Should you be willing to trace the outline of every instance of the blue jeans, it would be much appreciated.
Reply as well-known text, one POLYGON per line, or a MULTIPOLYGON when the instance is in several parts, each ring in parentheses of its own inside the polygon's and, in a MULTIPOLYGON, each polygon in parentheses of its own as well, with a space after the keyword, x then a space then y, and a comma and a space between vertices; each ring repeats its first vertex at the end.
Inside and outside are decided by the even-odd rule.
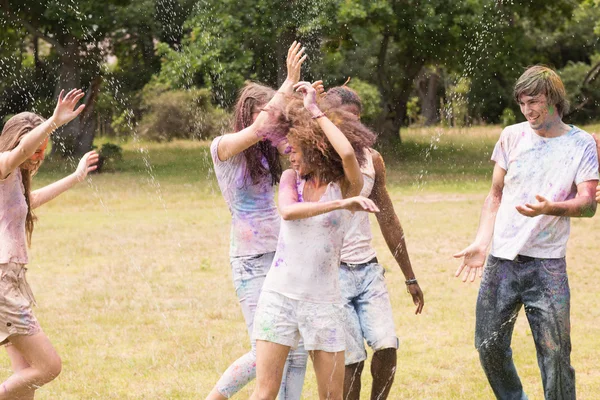
POLYGON ((344 304, 346 340, 345 365, 351 365, 366 360, 367 354, 364 344, 365 339, 370 347, 375 351, 391 348, 397 349, 399 344, 396 334, 390 298, 384 279, 385 271, 382 265, 376 262, 352 266, 342 263, 339 270, 340 282, 340 287, 344 304))
POLYGON ((500 259, 490 255, 484 273, 479 292, 476 309, 475 345, 479 352, 481 364, 497 399, 518 400, 527 399, 512 358, 511 339, 514 326, 519 310, 523 305, 535 341, 538 363, 541 373, 546 400, 556 400, 575 399, 575 372, 570 363, 571 342, 570 337, 570 296, 565 259, 543 259, 519 256, 514 260, 500 259))

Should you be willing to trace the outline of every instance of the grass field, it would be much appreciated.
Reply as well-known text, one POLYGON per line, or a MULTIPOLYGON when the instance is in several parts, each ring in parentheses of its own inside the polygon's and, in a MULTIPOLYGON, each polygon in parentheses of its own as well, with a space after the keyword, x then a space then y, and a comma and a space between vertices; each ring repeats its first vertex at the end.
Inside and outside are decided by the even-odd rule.
MULTIPOLYGON (((35 313, 63 359, 63 372, 55 381, 39 390, 38 399, 203 399, 230 362, 248 350, 249 341, 231 281, 228 254, 230 216, 213 177, 207 143, 189 142, 158 144, 131 142, 124 144, 124 161, 118 165, 119 172, 100 174, 37 211, 39 221, 35 229, 28 278, 39 304, 35 313)), ((475 306, 478 284, 465 284, 452 276, 458 264, 450 255, 468 245, 475 235, 482 203, 489 187, 492 165, 488 160, 500 130, 497 126, 465 129, 404 129, 404 144, 400 150, 383 149, 388 169, 389 190, 405 230, 413 265, 426 298, 424 313, 416 317, 402 277, 374 224, 376 250, 387 269, 386 279, 392 298, 396 328, 401 341, 397 374, 390 399, 492 399, 473 344, 475 306)), ((572 363, 576 370, 579 399, 597 399, 600 395, 600 270, 598 266, 600 230, 597 219, 573 220, 568 256, 572 303, 572 363)), ((515 327, 513 346, 517 366, 530 400, 543 398, 532 336, 522 312, 515 327)), ((49 161, 34 180, 37 187, 61 176, 64 165, 49 161)), ((303 395, 307 399, 317 399, 314 375, 310 364, 303 395)), ((1 354, 0 372, 4 378, 10 374, 7 357, 1 354)), ((368 398, 370 379, 366 371, 363 384, 364 398, 368 398)), ((253 386, 249 386, 235 398, 247 398, 253 386)))

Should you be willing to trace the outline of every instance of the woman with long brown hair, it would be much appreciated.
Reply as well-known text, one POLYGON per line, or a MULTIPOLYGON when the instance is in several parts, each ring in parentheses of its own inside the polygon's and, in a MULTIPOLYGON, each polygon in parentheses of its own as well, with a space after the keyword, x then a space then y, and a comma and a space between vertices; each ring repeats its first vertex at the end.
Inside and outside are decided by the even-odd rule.
POLYGON ((307 82, 301 82, 294 86, 304 96, 303 100, 291 100, 285 111, 281 126, 292 148, 290 159, 293 168, 283 172, 279 189, 279 211, 283 219, 274 261, 265 281, 256 313, 253 333, 257 351, 257 385, 251 399, 275 399, 287 354, 303 339, 305 348, 310 352, 315 370, 320 398, 341 400, 343 392, 345 336, 338 272, 341 248, 350 217, 349 211, 378 212, 377 208, 370 199, 358 196, 364 183, 360 168, 365 161, 365 150, 373 144, 376 136, 363 126, 356 116, 343 110, 330 109, 326 116, 317 106, 317 91, 307 82))
POLYGON ((7 121, 0 136, 0 344, 5 344, 14 373, 0 387, 0 399, 33 399, 35 390, 54 379, 61 372, 61 360, 32 312, 33 295, 25 278, 26 266, 28 262, 27 246, 30 242, 35 220, 33 210, 51 200, 84 179, 89 171, 94 170, 99 155, 92 151, 83 156, 75 173, 45 187, 31 192, 31 178, 41 165, 50 134, 57 128, 74 119, 84 109, 83 105, 75 109, 76 104, 85 94, 79 90, 71 90, 65 97, 61 91, 53 116, 47 120, 34 113, 26 112, 18 114, 7 121))
MULTIPOLYGON (((266 86, 251 82, 242 89, 235 108, 234 123, 234 133, 219 136, 211 143, 211 153, 219 186, 232 215, 230 242, 230 261, 235 288, 251 340, 251 350, 236 360, 224 373, 208 396, 206 400, 222 400, 231 397, 256 377, 256 358, 255 343, 252 337, 254 314, 266 274, 271 266, 279 234, 280 220, 274 200, 274 186, 279 183, 282 170, 277 146, 285 147, 285 134, 277 136, 265 128, 272 124, 269 111, 283 104, 286 94, 293 93, 293 85, 298 82, 302 63, 306 58, 299 43, 294 42, 288 51, 287 60, 288 77, 277 92, 266 86)), ((299 400, 303 384, 307 358, 307 353, 301 348, 289 356, 279 394, 281 399, 299 400)))

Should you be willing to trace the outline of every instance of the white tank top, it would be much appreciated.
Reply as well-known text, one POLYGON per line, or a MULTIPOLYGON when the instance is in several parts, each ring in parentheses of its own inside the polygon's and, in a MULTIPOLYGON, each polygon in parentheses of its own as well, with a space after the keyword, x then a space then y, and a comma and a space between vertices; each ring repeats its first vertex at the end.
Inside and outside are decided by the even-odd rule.
MULTIPOLYGON (((371 244, 372 239, 372 235, 368 212, 354 212, 350 221, 341 252, 341 262, 349 264, 360 264, 365 263, 376 257, 376 253, 371 244)), ((364 185, 360 195, 366 197, 370 196, 374 185, 375 177, 375 171, 372 156, 370 150, 366 148, 367 156, 367 163, 361 170, 363 174, 364 181, 364 185)))
MULTIPOLYGON (((263 286, 263 290, 281 294, 292 299, 320 303, 341 304, 341 294, 339 286, 339 269, 341 248, 351 214, 348 210, 336 210, 331 212, 304 219, 294 220, 282 220, 280 230, 277 248, 273 263, 268 273, 263 286)), ((324 202, 342 199, 342 194, 339 184, 331 182, 327 187, 319 202, 324 202)), ((301 202, 305 180, 297 179, 298 196, 301 202)))

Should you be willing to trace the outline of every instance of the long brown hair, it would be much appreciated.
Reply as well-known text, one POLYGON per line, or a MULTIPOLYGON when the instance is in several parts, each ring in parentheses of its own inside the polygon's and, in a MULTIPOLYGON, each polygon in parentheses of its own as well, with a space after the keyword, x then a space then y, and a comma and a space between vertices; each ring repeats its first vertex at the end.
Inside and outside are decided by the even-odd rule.
MULTIPOLYGON (((262 177, 269 175, 271 176, 272 185, 276 185, 279 181, 282 173, 282 168, 278 150, 269 141, 260 141, 243 152, 246 162, 246 180, 251 182, 256 185, 262 177), (263 156, 267 163, 267 168, 263 164, 263 156)), ((256 108, 265 106, 275 94, 275 90, 267 86, 252 82, 248 82, 242 89, 238 97, 234 113, 234 131, 238 132, 250 126, 253 122, 252 114, 256 108)))
MULTIPOLYGON (((34 113, 28 112, 23 112, 12 117, 6 122, 0 135, 0 152, 10 151, 17 147, 22 137, 27 134, 36 127, 44 122, 44 118, 34 113)), ((19 167, 25 192, 24 194, 27 206, 27 213, 25 225, 28 245, 31 245, 31 239, 35 221, 37 220, 30 205, 31 183, 31 178, 37 171, 42 162, 41 160, 33 171, 19 167)))
MULTIPOLYGON (((341 159, 323 132, 318 123, 305 108, 301 97, 290 101, 286 109, 286 116, 291 126, 287 135, 289 142, 292 146, 298 146, 302 149, 304 161, 313 167, 315 175, 327 182, 337 181, 344 176, 343 164, 341 159)), ((372 146, 376 138, 375 134, 359 121, 358 116, 341 108, 331 106, 326 112, 327 116, 340 130, 346 137, 354 149, 359 165, 364 166, 366 161, 366 149, 372 146)))

